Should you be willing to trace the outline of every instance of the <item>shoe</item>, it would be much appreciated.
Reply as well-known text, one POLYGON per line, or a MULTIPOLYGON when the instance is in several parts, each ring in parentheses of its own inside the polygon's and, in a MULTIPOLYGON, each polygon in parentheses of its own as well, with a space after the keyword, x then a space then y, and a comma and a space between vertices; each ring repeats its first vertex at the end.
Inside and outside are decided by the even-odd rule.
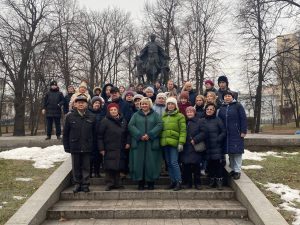
POLYGON ((57 140, 62 140, 61 136, 57 136, 57 140))
POLYGON ((110 185, 107 185, 105 188, 105 191, 110 191, 114 188, 110 185))
POLYGON ((74 194, 80 192, 81 190, 81 185, 79 184, 75 184, 73 191, 74 194))
POLYGON ((147 182, 148 190, 154 190, 154 182, 147 182))
POLYGON ((176 186, 176 182, 172 182, 166 189, 167 190, 174 189, 176 186))
POLYGON ((177 182, 175 188, 172 190, 177 191, 178 191, 182 189, 182 187, 181 182, 177 182))
POLYGON ((218 191, 219 190, 223 190, 223 178, 216 178, 216 183, 218 191))
POLYGON ((48 136, 44 139, 46 140, 50 140, 51 138, 51 136, 48 136))
POLYGON ((138 190, 144 190, 144 186, 145 184, 144 183, 146 182, 143 181, 139 181, 138 184, 138 190))
POLYGON ((90 192, 90 190, 88 186, 83 186, 82 189, 83 193, 84 191, 85 193, 90 192))
POLYGON ((202 187, 199 185, 195 185, 195 189, 198 190, 202 190, 202 187))
POLYGON ((233 177, 235 173, 233 170, 229 173, 230 178, 231 177, 233 177))
POLYGON ((241 173, 235 172, 233 176, 233 179, 236 180, 240 179, 241 173))
POLYGON ((211 188, 215 188, 216 186, 216 182, 215 178, 210 178, 209 185, 207 185, 211 188))
POLYGON ((188 184, 186 185, 182 185, 184 189, 191 189, 192 187, 192 185, 188 184))

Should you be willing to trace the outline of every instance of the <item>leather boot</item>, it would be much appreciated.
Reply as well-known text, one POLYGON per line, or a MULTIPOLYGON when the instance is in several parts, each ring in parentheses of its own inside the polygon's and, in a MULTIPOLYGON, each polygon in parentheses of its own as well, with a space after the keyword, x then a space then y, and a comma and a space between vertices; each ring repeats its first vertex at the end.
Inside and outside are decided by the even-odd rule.
POLYGON ((223 178, 216 178, 216 183, 218 191, 219 190, 223 190, 223 178))
POLYGON ((216 179, 214 178, 210 178, 209 183, 208 187, 209 186, 211 188, 212 188, 216 187, 216 179))
POLYGON ((177 182, 175 188, 172 190, 177 191, 178 191, 182 189, 182 187, 181 182, 177 182))
POLYGON ((143 180, 142 180, 138 182, 138 190, 144 190, 145 181, 143 180))
POLYGON ((79 184, 75 184, 73 191, 74 194, 80 192, 81 190, 81 185, 79 184))

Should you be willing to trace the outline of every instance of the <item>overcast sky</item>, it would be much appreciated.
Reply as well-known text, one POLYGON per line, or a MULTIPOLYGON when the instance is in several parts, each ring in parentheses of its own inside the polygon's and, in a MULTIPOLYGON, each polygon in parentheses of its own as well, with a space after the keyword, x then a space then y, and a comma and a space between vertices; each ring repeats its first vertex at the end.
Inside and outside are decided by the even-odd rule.
MULTIPOLYGON (((221 33, 220 37, 224 40, 222 49, 224 50, 224 55, 225 57, 221 66, 222 73, 228 76, 231 88, 238 91, 242 91, 244 89, 243 85, 244 81, 241 79, 242 69, 242 62, 241 55, 244 51, 241 43, 238 38, 237 31, 232 22, 234 14, 234 7, 237 7, 238 0, 222 0, 226 5, 230 3, 232 13, 228 17, 227 21, 221 28, 221 33)), ((78 0, 81 7, 86 7, 90 9, 96 10, 100 10, 104 9, 108 7, 117 7, 131 13, 132 17, 136 23, 143 17, 143 7, 146 0, 78 0)), ((283 33, 289 33, 295 31, 295 23, 288 20, 283 22, 282 26, 284 29, 283 33)), ((155 2, 155 0, 149 0, 147 1, 155 2)))

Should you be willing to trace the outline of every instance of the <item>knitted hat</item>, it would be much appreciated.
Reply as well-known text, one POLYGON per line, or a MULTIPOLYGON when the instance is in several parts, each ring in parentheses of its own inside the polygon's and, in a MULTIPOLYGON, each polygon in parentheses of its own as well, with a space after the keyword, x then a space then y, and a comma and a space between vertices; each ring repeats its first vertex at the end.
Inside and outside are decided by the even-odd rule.
POLYGON ((149 86, 149 88, 148 86, 145 90, 145 92, 149 91, 153 93, 154 93, 154 89, 153 88, 149 86))
POLYGON ((220 76, 218 79, 218 84, 221 82, 225 82, 227 85, 228 87, 228 80, 226 76, 220 76))
POLYGON ((55 86, 53 85, 57 86, 57 81, 54 80, 50 82, 50 86, 55 86))
POLYGON ((226 90, 222 95, 223 100, 226 94, 227 95, 231 95, 233 99, 234 97, 234 95, 232 91, 228 90, 226 90))
POLYGON ((206 79, 205 84, 211 84, 209 85, 214 86, 214 82, 211 80, 207 80, 206 79))
POLYGON ((182 93, 181 91, 180 98, 180 99, 184 98, 182 99, 187 99, 188 101, 189 97, 189 93, 187 91, 183 91, 182 93))
POLYGON ((143 97, 140 102, 140 104, 144 103, 145 101, 148 105, 149 103, 150 108, 154 107, 153 106, 152 100, 151 99, 147 97, 143 97))
POLYGON ((136 99, 140 99, 141 100, 144 96, 140 94, 136 94, 135 96, 134 94, 133 101, 135 101, 136 99))
POLYGON ((96 101, 99 101, 102 105, 102 101, 100 97, 98 96, 94 96, 91 101, 92 102, 92 106, 96 101))
POLYGON ((115 103, 110 103, 109 105, 108 103, 107 109, 109 112, 110 108, 116 107, 114 108, 117 108, 119 112, 119 105, 115 103))
POLYGON ((187 107, 185 111, 187 112, 190 111, 194 111, 192 112, 196 113, 196 109, 192 106, 188 106, 190 107, 187 107))
POLYGON ((84 81, 80 83, 79 88, 82 87, 86 88, 87 90, 87 86, 86 81, 85 83, 84 81))
POLYGON ((165 93, 158 93, 156 97, 156 99, 161 98, 162 98, 166 99, 167 97, 165 93))
POLYGON ((172 97, 168 97, 166 100, 166 106, 168 103, 172 103, 175 104, 177 109, 178 109, 177 101, 176 98, 172 97))
POLYGON ((100 87, 96 86, 93 90, 93 93, 97 92, 95 91, 98 90, 101 92, 102 91, 100 87))
POLYGON ((129 95, 132 95, 130 96, 134 97, 134 93, 131 91, 127 91, 125 95, 125 97, 129 95))
POLYGON ((87 102, 87 98, 86 95, 82 94, 80 95, 79 95, 75 98, 75 102, 82 101, 87 102))

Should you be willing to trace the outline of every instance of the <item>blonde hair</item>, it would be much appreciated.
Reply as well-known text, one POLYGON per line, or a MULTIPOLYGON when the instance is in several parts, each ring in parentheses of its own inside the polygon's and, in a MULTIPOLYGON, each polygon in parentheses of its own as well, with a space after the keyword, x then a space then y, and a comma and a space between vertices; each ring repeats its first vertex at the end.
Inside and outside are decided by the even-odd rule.
POLYGON ((140 102, 140 104, 145 103, 147 103, 150 107, 151 109, 153 107, 153 103, 151 99, 148 97, 143 97, 140 102))
POLYGON ((205 101, 205 105, 208 103, 212 103, 216 105, 217 96, 215 92, 212 92, 211 91, 207 92, 207 93, 205 101), (213 102, 207 102, 207 98, 209 95, 213 97, 213 102))

